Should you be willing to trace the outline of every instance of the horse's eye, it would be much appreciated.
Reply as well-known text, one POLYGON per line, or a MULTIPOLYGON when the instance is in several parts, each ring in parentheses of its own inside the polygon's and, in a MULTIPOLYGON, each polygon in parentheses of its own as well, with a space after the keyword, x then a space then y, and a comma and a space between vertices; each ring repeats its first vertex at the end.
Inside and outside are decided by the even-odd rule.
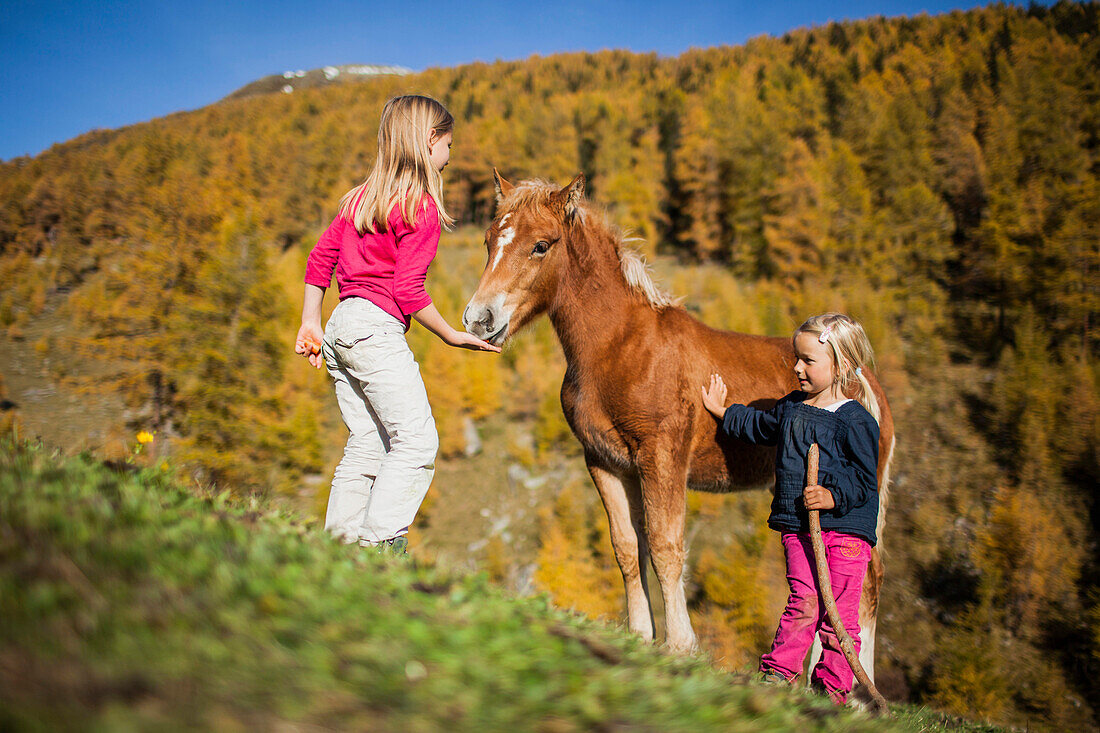
POLYGON ((549 243, 539 240, 534 246, 532 253, 538 255, 544 254, 549 248, 549 243))

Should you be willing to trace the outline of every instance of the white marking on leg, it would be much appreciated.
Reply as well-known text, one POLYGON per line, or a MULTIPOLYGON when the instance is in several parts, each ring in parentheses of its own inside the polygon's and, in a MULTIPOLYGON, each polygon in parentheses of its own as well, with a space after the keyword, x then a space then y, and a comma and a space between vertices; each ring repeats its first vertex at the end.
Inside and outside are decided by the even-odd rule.
MULTIPOLYGON (((655 636, 654 624, 652 610, 646 588, 646 582, 644 577, 633 579, 624 579, 624 585, 626 590, 627 602, 628 627, 630 631, 637 634, 645 641, 653 641, 655 636)), ((644 568, 642 572, 644 576, 644 568)))
POLYGON ((512 228, 507 228, 500 233, 496 241, 497 250, 492 267, 494 271, 502 258, 505 247, 512 242, 516 231, 512 228))
POLYGON ((672 583, 670 588, 661 587, 665 601, 666 629, 666 640, 669 649, 676 653, 690 653, 696 649, 697 642, 688 613, 682 575, 679 580, 672 583))
POLYGON ((861 648, 858 656, 861 664, 872 682, 874 682, 874 661, 875 639, 877 623, 877 619, 871 619, 870 621, 862 622, 862 627, 860 635, 861 639, 861 648))
POLYGON ((815 633, 811 647, 808 664, 804 668, 804 678, 806 686, 809 686, 811 682, 810 678, 812 670, 816 667, 822 656, 823 650, 820 638, 820 634, 815 633))

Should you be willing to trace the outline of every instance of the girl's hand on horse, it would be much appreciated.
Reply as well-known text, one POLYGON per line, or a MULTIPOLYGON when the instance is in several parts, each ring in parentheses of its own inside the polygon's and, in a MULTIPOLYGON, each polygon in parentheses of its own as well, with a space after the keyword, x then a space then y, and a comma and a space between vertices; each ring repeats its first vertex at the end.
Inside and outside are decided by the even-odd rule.
POLYGON ((319 323, 303 323, 298 332, 295 342, 295 352, 306 356, 310 364, 319 370, 324 362, 321 354, 321 345, 323 338, 323 333, 319 323))
POLYGON ((712 415, 718 419, 722 419, 724 415, 726 407, 725 402, 728 394, 728 390, 722 378, 716 373, 711 375, 710 382, 702 387, 702 397, 704 406, 712 415))
POLYGON ((451 346, 473 350, 501 353, 501 347, 493 345, 474 336, 468 333, 452 329, 452 333, 443 340, 451 346))
POLYGON ((831 492, 825 487, 818 485, 812 485, 805 488, 803 494, 804 504, 808 510, 828 510, 835 507, 835 501, 831 492))

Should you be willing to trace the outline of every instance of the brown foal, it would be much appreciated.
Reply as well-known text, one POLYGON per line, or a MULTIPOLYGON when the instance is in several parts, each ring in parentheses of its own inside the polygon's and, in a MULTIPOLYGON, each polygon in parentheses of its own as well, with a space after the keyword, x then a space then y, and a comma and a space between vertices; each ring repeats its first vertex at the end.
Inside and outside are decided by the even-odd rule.
MULTIPOLYGON (((468 332, 499 345, 541 313, 547 313, 559 338, 568 364, 560 394, 564 415, 584 449, 585 461, 608 515, 612 542, 625 584, 629 628, 650 640, 655 634, 646 581, 647 561, 651 556, 664 599, 667 645, 674 651, 688 651, 696 647, 684 590, 686 488, 717 493, 770 486, 774 479, 774 450, 719 438, 716 423, 701 404, 700 388, 713 372, 721 375, 729 388, 729 401, 766 408, 797 387, 791 340, 714 330, 695 319, 656 289, 639 256, 622 247, 622 235, 585 202, 582 174, 563 188, 536 180, 512 185, 495 173, 498 209, 486 235, 488 261, 478 287, 465 310, 463 321, 468 332)), ((882 567, 877 548, 869 565, 860 608, 869 672, 882 567)), ((882 409, 879 486, 886 487, 894 436, 890 410, 883 391, 872 375, 870 381, 882 409)), ((887 497, 882 489, 878 524, 880 537, 887 497)))

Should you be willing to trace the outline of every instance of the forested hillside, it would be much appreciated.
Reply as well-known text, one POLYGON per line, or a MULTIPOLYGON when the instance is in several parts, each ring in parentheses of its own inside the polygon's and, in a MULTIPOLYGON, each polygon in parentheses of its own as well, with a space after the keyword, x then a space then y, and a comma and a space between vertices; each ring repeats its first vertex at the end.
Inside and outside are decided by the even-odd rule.
MULTIPOLYGON (((187 463, 200 483, 297 495, 316 512, 343 439, 327 380, 293 357, 304 256, 335 212, 338 197, 369 170, 381 105, 394 93, 426 92, 446 103, 459 121, 444 193, 464 227, 446 236, 428 285, 442 312, 456 323, 485 260, 480 234, 493 213, 492 166, 514 181, 535 176, 564 183, 583 170, 591 197, 634 234, 667 288, 709 325, 784 336, 809 313, 840 308, 866 323, 898 425, 896 477, 884 541, 887 569, 878 646, 878 675, 887 694, 1002 723, 1072 729, 1095 726, 1100 700, 1100 603, 1096 487, 1100 481, 1100 371, 1096 362, 1100 305, 1100 5, 1094 1, 836 24, 668 58, 611 51, 472 65, 222 102, 120 130, 91 132, 45 153, 0 164, 0 325, 4 330, 3 419, 50 439, 51 432, 108 457, 126 454, 138 429, 154 433, 153 455, 187 463), (63 414, 43 410, 51 390, 87 404, 63 414), (117 419, 80 421, 109 402, 117 419)), ((422 361, 443 444, 440 470, 419 529, 424 546, 478 563, 505 584, 546 589, 562 604, 614 619, 621 615, 621 591, 602 516, 556 402, 564 362, 545 321, 496 358, 448 350, 416 326, 409 337, 422 361), (466 437, 480 428, 481 455, 466 437)), ((707 649, 731 668, 749 664, 769 642, 785 591, 779 542, 764 526, 767 496, 689 496, 693 618, 707 649)))

